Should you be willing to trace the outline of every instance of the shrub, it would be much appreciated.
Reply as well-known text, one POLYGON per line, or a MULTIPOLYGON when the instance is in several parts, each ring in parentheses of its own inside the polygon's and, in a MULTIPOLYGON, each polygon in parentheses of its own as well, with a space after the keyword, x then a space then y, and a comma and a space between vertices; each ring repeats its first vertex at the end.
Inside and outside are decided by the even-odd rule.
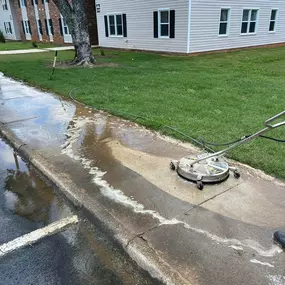
POLYGON ((101 56, 105 56, 105 53, 103 49, 100 50, 101 56))
POLYGON ((0 42, 5 43, 6 41, 3 33, 0 29, 0 42))
POLYGON ((32 41, 32 45, 34 48, 38 48, 38 45, 36 41, 32 41))

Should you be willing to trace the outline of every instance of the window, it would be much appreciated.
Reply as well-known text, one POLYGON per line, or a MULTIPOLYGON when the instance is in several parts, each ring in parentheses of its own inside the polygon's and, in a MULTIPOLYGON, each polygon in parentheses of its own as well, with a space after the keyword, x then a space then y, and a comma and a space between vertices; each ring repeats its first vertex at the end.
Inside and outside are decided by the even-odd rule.
POLYGON ((31 34, 31 31, 29 21, 25 20, 23 21, 24 29, 25 34, 31 34))
POLYGON ((123 23, 122 14, 118 14, 114 15, 108 15, 108 23, 109 35, 112 36, 123 36, 123 23))
POLYGON ((275 32, 276 30, 276 25, 277 17, 278 9, 272 9, 271 14, 269 28, 269 32, 275 32))
POLYGON ((3 10, 8 10, 7 0, 3 0, 2 4, 3 2, 2 6, 3 10))
POLYGON ((43 35, 43 32, 41 20, 38 20, 38 31, 40 35, 43 35))
POLYGON ((255 34, 257 29, 258 10, 259 9, 245 9, 243 10, 242 23, 241 30, 241 34, 255 34))
POLYGON ((70 34, 68 26, 65 19, 63 18, 62 17, 63 29, 64 35, 69 35, 70 34))
POLYGON ((220 19, 219 31, 219 35, 228 35, 230 16, 230 9, 226 9, 222 8, 221 10, 220 19))
POLYGON ((8 34, 12 34, 12 30, 11 23, 9 22, 4 22, 5 33, 8 34))
POLYGON ((23 7, 27 6, 26 1, 27 0, 20 0, 20 6, 23 7))
POLYGON ((170 30, 170 11, 168 10, 160 10, 159 13, 159 37, 164 37, 169 38, 170 30))
POLYGON ((54 32, 52 19, 49 19, 48 22, 50 35, 54 35, 54 32))

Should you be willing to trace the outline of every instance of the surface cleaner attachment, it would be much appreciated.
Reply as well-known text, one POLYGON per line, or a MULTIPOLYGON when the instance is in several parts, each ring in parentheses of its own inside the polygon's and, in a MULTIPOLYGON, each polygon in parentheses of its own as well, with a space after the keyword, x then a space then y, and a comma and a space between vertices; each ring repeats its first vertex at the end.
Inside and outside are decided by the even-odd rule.
POLYGON ((244 137, 238 141, 235 142, 228 147, 223 150, 213 153, 202 153, 195 156, 187 156, 178 161, 171 161, 170 166, 171 170, 176 170, 179 175, 184 178, 191 181, 196 182, 198 190, 203 190, 204 186, 204 183, 214 183, 221 182, 227 179, 229 176, 230 169, 233 173, 235 178, 239 178, 240 174, 238 169, 234 167, 230 167, 228 163, 223 156, 226 153, 235 148, 252 140, 261 136, 267 132, 271 130, 285 125, 285 121, 278 122, 276 121, 285 115, 285 109, 284 111, 269 119, 265 123, 265 128, 259 131, 254 134, 244 137))

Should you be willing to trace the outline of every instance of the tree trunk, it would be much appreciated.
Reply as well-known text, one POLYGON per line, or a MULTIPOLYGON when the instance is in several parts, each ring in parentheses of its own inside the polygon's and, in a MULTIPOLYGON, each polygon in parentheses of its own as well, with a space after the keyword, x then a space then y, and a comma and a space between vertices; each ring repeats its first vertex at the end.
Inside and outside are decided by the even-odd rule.
POLYGON ((72 37, 73 43, 75 50, 75 57, 72 63, 78 65, 88 66, 94 64, 96 61, 92 53, 91 45, 90 44, 90 40, 86 15, 85 10, 84 0, 72 0, 72 7, 67 0, 52 0, 58 8, 60 12, 65 19, 67 23, 72 37))

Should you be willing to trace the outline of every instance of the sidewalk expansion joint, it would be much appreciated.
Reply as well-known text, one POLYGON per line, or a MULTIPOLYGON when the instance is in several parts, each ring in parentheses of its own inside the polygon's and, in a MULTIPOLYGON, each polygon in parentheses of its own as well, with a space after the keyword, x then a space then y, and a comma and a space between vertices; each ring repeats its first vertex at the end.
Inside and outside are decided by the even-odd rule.
MULTIPOLYGON (((29 98, 33 98, 33 96, 26 95, 28 96, 21 96, 8 98, 0 99, 3 101, 13 100, 16 99, 29 98)), ((5 103, 1 104, 4 105, 4 104, 5 103)))
POLYGON ((145 238, 143 236, 149 232, 161 226, 161 225, 162 224, 158 223, 152 227, 148 229, 143 232, 141 232, 135 235, 130 239, 129 240, 126 245, 125 247, 127 248, 133 240, 137 238, 141 238, 141 239, 145 240, 145 238))
POLYGON ((27 118, 11 121, 5 122, 1 122, 5 125, 7 125, 8 124, 20 122, 34 119, 39 118, 39 116, 35 116, 33 117, 27 118))
POLYGON ((215 195, 203 201, 196 205, 192 205, 194 206, 190 208, 190 209, 179 215, 177 216, 180 217, 188 213, 194 209, 195 209, 212 200, 213 200, 218 197, 228 192, 238 186, 239 186, 245 182, 243 181, 223 191, 222 192, 215 195))

